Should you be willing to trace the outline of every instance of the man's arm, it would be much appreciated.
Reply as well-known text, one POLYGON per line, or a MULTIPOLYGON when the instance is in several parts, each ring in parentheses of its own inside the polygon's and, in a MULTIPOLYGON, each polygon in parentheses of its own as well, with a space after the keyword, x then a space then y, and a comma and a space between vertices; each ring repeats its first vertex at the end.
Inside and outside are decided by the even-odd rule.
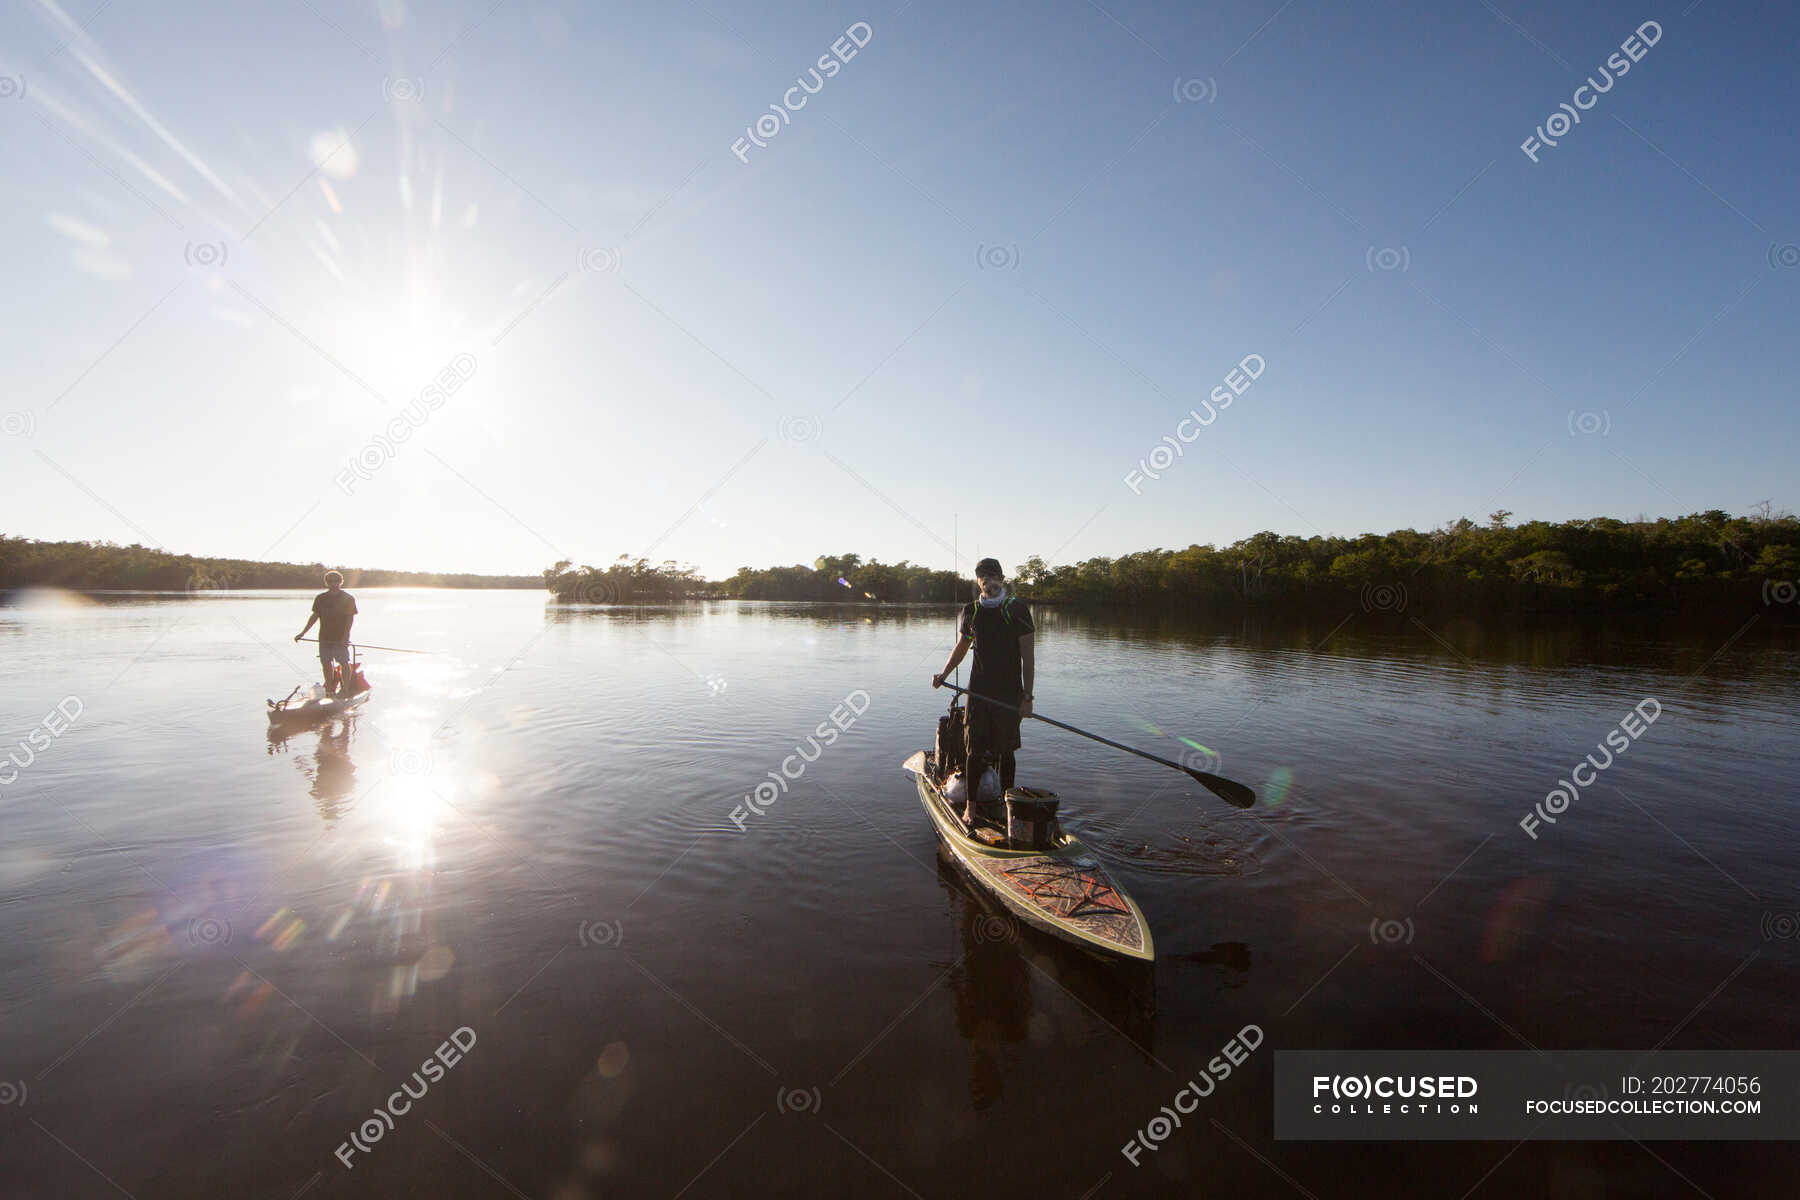
POLYGON ((1035 666, 1034 637, 1030 634, 1023 634, 1018 640, 1023 676, 1023 691, 1020 712, 1022 718, 1029 718, 1032 714, 1034 688, 1035 666))
POLYGON ((956 669, 963 659, 972 643, 971 639, 966 636, 960 636, 941 672, 933 676, 932 683, 934 688, 941 687, 945 679, 956 669))
POLYGON ((295 643, 301 641, 319 619, 316 611, 311 613, 303 629, 294 638, 295 643))

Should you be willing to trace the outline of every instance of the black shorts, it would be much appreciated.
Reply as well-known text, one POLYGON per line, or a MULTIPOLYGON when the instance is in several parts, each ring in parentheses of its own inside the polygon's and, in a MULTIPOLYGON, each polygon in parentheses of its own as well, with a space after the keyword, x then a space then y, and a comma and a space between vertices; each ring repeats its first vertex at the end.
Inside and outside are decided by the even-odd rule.
POLYGON ((1022 719, 1016 710, 997 706, 972 698, 967 705, 966 749, 971 759, 982 753, 998 754, 1018 750, 1021 745, 1021 727, 1022 719))

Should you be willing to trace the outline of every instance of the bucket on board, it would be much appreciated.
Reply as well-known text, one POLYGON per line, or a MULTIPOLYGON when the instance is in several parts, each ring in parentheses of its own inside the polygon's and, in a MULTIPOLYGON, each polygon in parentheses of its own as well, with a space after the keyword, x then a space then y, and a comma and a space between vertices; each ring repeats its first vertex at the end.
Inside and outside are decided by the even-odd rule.
POLYGON ((1015 786, 1005 792, 1008 841, 1014 849, 1046 850, 1052 848, 1058 835, 1057 814, 1059 803, 1056 793, 1042 789, 1015 786))

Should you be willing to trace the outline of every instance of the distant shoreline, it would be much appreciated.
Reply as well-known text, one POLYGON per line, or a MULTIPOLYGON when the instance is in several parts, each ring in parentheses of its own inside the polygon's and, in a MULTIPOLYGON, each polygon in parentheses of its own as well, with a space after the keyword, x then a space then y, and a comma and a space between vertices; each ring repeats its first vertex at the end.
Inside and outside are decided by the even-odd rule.
MULTIPOLYGON (((1226 546, 1192 545, 1052 565, 1034 554, 1009 567, 1009 587, 1022 599, 1072 610, 1128 611, 1206 616, 1367 614, 1433 619, 1458 617, 1681 616, 1723 612, 1756 613, 1786 624, 1800 615, 1800 519, 1765 509, 1756 515, 1734 516, 1721 510, 1630 522, 1609 518, 1512 524, 1510 511, 1495 511, 1484 527, 1464 518, 1431 531, 1306 538, 1264 531, 1226 546)), ((971 580, 953 571, 904 561, 887 563, 853 554, 827 554, 807 565, 742 567, 726 579, 706 580, 695 567, 623 555, 604 568, 562 560, 537 575, 493 575, 338 567, 347 587, 548 591, 561 603, 642 605, 718 599, 827 603, 961 604, 971 597, 971 580)), ((42 541, 0 535, 0 592, 40 586, 98 593, 171 594, 319 588, 330 563, 276 563, 183 555, 135 544, 42 541)))
MULTIPOLYGON (((282 593, 319 591, 321 586, 312 584, 225 588, 179 589, 129 588, 71 588, 58 585, 29 584, 24 586, 0 587, 0 603, 32 591, 52 591, 97 597, 149 596, 154 597, 195 597, 209 595, 242 596, 257 592, 282 593)), ((401 584, 357 584, 356 591, 415 590, 478 591, 538 591, 540 587, 471 585, 401 584)))
POLYGON ((325 571, 336 568, 344 575, 346 587, 426 587, 500 589, 542 589, 544 580, 538 575, 486 575, 463 572, 426 572, 360 568, 319 563, 283 563, 178 554, 138 544, 123 546, 106 542, 54 542, 0 535, 0 592, 35 587, 51 587, 88 592, 178 593, 293 588, 322 588, 325 571))
MULTIPOLYGON (((1786 622, 1800 615, 1800 520, 1781 512, 1736 517, 1721 510, 1630 522, 1609 518, 1511 524, 1511 513, 1500 509, 1483 526, 1465 519, 1425 532, 1408 529, 1349 537, 1302 537, 1263 532, 1225 546, 1191 545, 1053 565, 1034 555, 1007 570, 1013 593, 1034 603, 1084 610, 1163 612, 1179 615, 1385 615, 1413 617, 1758 614, 1786 622)), ((705 581, 693 568, 624 557, 603 568, 560 561, 543 573, 544 585, 562 601, 595 604, 666 602, 686 597, 818 602, 967 603, 972 581, 954 572, 907 562, 889 563, 838 553, 793 566, 743 567, 726 580, 705 581)))

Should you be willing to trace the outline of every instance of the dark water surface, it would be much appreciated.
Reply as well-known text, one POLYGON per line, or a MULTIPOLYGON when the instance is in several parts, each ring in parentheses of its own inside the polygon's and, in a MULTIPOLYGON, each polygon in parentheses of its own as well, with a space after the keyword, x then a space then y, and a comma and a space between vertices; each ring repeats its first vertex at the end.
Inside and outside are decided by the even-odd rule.
POLYGON ((1279 630, 1144 624, 1042 613, 1037 704, 1047 714, 1174 758, 1202 744, 1263 798, 1254 812, 1230 811, 1185 777, 1039 725, 1027 726, 1019 780, 1059 791, 1065 817, 1146 911, 1160 955, 1153 972, 1110 969, 1035 936, 1011 936, 941 863, 902 759, 927 745, 946 697, 926 685, 949 646, 947 611, 719 603, 672 610, 558 609, 534 594, 362 590, 359 635, 437 655, 367 654, 373 699, 355 720, 271 742, 262 703, 311 675, 301 593, 111 597, 0 608, 0 753, 31 760, 29 734, 61 703, 77 716, 0 793, 0 1191, 7 1196, 1100 1196, 1169 1193, 1263 1196, 1787 1196, 1800 1166, 1792 1145, 1749 1143, 1303 1143, 1272 1140, 1272 1053, 1279 1048, 1799 1048, 1800 946, 1782 915, 1800 910, 1796 640, 1764 620, 1745 632, 1511 630, 1369 618, 1279 630), (1517 822, 1646 696, 1663 706, 1658 722, 1534 841, 1517 822), (1136 1168, 1120 1149, 1247 1024, 1267 1035, 1246 1064, 1136 1168), (732 812, 838 705, 867 709, 762 816, 732 812), (422 1095, 388 1127, 362 1127, 403 1083, 422 1095), (421 1063, 460 1029, 466 1053, 415 1081, 421 1063))

